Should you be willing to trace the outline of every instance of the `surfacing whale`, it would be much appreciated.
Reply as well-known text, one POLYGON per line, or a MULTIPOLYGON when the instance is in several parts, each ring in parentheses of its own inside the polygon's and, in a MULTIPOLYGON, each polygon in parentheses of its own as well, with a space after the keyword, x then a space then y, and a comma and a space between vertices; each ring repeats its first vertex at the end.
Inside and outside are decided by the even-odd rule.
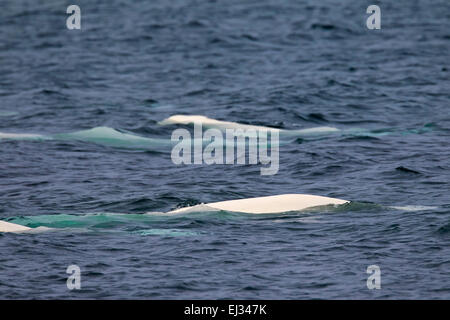
POLYGON ((346 200, 313 195, 301 194, 285 194, 279 195, 262 197, 250 198, 217 202, 198 205, 195 206, 182 208, 171 211, 168 213, 184 213, 200 211, 217 210, 256 214, 260 214, 281 213, 293 211, 298 211, 313 207, 331 205, 340 205, 350 202, 346 200))
MULTIPOLYGON (((225 211, 254 214, 274 214, 294 211, 298 211, 319 206, 338 205, 349 203, 349 201, 340 199, 313 195, 301 194, 285 194, 280 195, 241 199, 235 200, 215 202, 177 209, 169 212, 166 214, 173 214, 197 212, 208 211, 225 211)), ((36 230, 38 228, 30 228, 25 226, 4 221, 0 221, 0 232, 11 232, 19 233, 36 230)))
POLYGON ((340 130, 334 127, 329 127, 325 126, 294 130, 281 129, 263 126, 243 124, 235 122, 226 121, 222 121, 214 119, 199 115, 174 115, 170 117, 159 122, 160 125, 182 124, 187 125, 196 123, 200 123, 204 126, 208 128, 216 128, 221 130, 232 129, 236 129, 266 131, 270 132, 273 131, 277 131, 281 134, 288 135, 304 135, 325 134, 339 132, 340 130))

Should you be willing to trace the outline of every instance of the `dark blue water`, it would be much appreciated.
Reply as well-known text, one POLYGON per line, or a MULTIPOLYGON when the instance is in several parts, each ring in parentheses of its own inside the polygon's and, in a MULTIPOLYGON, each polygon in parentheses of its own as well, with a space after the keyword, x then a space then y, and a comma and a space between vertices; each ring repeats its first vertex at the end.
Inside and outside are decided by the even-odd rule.
POLYGON ((83 298, 218 299, 389 298, 450 299, 450 87, 449 82, 450 4, 447 0, 421 1, 375 1, 382 8, 381 30, 367 30, 365 10, 372 1, 193 1, 75 1, 81 8, 82 30, 66 30, 66 9, 72 2, 50 1, 0 0, 0 133, 33 133, 57 139, 0 139, 0 218, 32 227, 46 226, 57 230, 32 234, 0 234, 0 298, 83 298), (344 132, 324 137, 288 139, 280 148, 280 171, 274 176, 260 176, 260 165, 173 165, 169 149, 150 143, 138 143, 125 134, 167 141, 178 126, 161 127, 157 122, 174 114, 198 114, 222 120, 292 129, 328 126, 339 128, 344 132), (179 215, 160 215, 175 208, 193 204, 287 193, 305 193, 348 199, 355 203, 335 208, 280 214, 256 215, 225 212, 208 212, 179 215), (66 268, 72 264, 80 265, 82 290, 68 291, 66 268), (375 264, 381 268, 381 290, 368 290, 366 268, 375 264), (68 134, 94 128, 85 138, 68 134), (100 134, 98 127, 111 127, 100 134))

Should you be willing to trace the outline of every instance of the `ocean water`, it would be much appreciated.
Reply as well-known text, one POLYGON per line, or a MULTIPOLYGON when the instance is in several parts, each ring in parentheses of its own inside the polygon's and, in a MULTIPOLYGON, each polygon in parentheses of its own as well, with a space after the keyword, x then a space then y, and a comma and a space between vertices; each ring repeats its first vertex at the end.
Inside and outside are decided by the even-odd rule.
POLYGON ((220 1, 171 0, 149 1, 75 1, 81 8, 81 30, 66 29, 66 1, 0 0, 0 219, 40 229, 30 234, 0 234, 0 298, 9 299, 369 299, 450 299, 450 88, 449 80, 450 4, 447 0, 351 1, 238 0, 220 1), (173 165, 167 144, 174 129, 187 126, 160 126, 158 122, 174 114, 202 115, 222 120, 294 130, 325 126, 339 128, 338 133, 309 137, 290 137, 281 143, 279 171, 273 176, 262 176, 258 165, 173 165), (228 212, 202 212, 177 215, 166 214, 173 209, 194 204, 286 193, 305 193, 352 200, 346 205, 279 214, 257 215, 228 212), (381 9, 381 30, 366 29, 366 7, 377 3, 381 9), (74 263, 81 268, 81 290, 68 290, 66 268, 74 263), (381 290, 368 290, 366 268, 376 264, 381 269, 381 290))

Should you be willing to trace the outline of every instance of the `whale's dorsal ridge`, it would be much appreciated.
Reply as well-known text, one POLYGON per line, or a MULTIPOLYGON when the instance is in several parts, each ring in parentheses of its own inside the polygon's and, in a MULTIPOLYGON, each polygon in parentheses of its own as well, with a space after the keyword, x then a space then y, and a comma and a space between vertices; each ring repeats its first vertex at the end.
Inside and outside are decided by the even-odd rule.
MULTIPOLYGON (((348 203, 348 200, 305 194, 284 194, 278 195, 232 200, 209 203, 202 205, 205 208, 237 212, 257 214, 280 213, 292 211, 298 211, 313 207, 329 205, 338 205, 348 203)), ((186 213, 195 211, 196 207, 189 207, 171 211, 171 213, 186 213)))

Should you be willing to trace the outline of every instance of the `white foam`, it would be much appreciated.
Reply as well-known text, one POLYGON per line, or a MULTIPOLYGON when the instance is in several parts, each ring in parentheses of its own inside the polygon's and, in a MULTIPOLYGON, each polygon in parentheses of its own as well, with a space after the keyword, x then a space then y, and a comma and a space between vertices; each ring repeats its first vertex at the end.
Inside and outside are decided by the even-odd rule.
POLYGON ((4 133, 0 132, 0 139, 22 140, 33 139, 43 139, 46 137, 38 134, 34 134, 16 133, 4 133))
POLYGON ((5 117, 17 115, 19 114, 18 112, 8 111, 0 111, 0 117, 5 117))
POLYGON ((407 211, 412 212, 417 211, 434 210, 439 208, 435 206, 426 206, 414 205, 410 205, 408 206, 392 206, 391 208, 398 210, 407 211))

